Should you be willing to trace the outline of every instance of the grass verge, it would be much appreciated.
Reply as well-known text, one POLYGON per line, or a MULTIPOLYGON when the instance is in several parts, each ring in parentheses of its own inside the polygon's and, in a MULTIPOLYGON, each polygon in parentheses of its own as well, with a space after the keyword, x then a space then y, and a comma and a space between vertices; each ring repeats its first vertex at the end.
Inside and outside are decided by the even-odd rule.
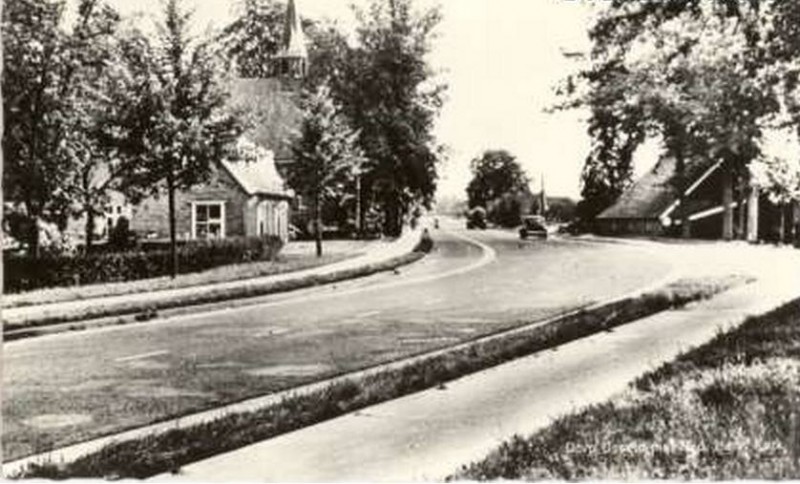
POLYGON ((164 290, 198 286, 274 275, 308 269, 337 262, 361 254, 327 254, 319 258, 313 255, 302 255, 298 254, 280 255, 273 261, 261 261, 242 264, 232 264, 195 273, 179 274, 176 278, 162 277, 142 280, 68 287, 60 287, 41 289, 18 294, 10 294, 5 296, 1 306, 5 309, 112 296, 117 296, 164 290))
MULTIPOLYGON (((417 261, 426 255, 421 252, 412 252, 388 260, 325 274, 313 274, 300 278, 223 288, 214 288, 178 296, 172 295, 149 301, 145 304, 138 301, 121 301, 110 303, 101 303, 74 310, 45 316, 34 320, 14 321, 4 321, 3 325, 4 337, 6 341, 39 335, 46 326, 104 318, 135 315, 134 320, 140 322, 147 321, 158 316, 158 311, 163 310, 218 302, 233 299, 242 299, 284 292, 366 276, 393 269, 417 261)), ((65 330, 81 329, 79 326, 65 328, 65 330)))
POLYGON ((625 393, 606 402, 560 418, 550 426, 529 437, 516 437, 505 443, 484 460, 465 467, 453 479, 486 480, 506 479, 521 480, 645 480, 656 479, 751 480, 800 479, 800 298, 765 315, 748 319, 744 324, 683 355, 636 380, 625 393))
POLYGON ((668 309, 682 306, 690 302, 709 297, 746 281, 738 276, 698 280, 682 280, 659 290, 605 304, 588 310, 577 311, 556 319, 496 334, 450 348, 423 355, 355 377, 345 375, 319 390, 294 395, 277 404, 249 413, 232 414, 210 422, 183 428, 177 428, 164 433, 112 444, 72 462, 61 464, 44 463, 31 465, 19 475, 10 477, 39 478, 94 477, 117 478, 144 478, 166 472, 176 472, 184 465, 348 413, 362 408, 440 385, 468 374, 546 349, 668 309))

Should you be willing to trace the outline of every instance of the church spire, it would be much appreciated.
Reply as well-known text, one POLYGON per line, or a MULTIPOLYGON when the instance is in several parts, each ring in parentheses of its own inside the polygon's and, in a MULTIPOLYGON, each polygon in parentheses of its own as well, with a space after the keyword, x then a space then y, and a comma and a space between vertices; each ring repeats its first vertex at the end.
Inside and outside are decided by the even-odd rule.
POLYGON ((277 57, 279 66, 280 74, 295 78, 302 78, 307 74, 308 60, 308 55, 306 41, 302 28, 300 17, 297 11, 295 0, 288 0, 282 43, 280 52, 277 57))

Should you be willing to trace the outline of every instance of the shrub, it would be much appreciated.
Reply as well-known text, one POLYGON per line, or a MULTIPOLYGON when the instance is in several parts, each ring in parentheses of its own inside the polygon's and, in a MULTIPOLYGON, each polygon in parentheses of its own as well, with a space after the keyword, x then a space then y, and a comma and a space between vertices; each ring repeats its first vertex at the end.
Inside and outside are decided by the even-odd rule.
MULTIPOLYGON (((6 292, 13 293, 48 287, 127 281, 164 276, 170 274, 170 254, 167 245, 153 246, 151 251, 141 248, 120 252, 68 255, 46 255, 39 258, 9 255, 4 258, 4 279, 6 292)), ((184 242, 178 249, 178 267, 180 273, 196 272, 224 265, 274 259, 282 247, 282 240, 277 237, 271 236, 266 238, 254 237, 184 242)))
POLYGON ((422 231, 422 233, 419 241, 414 248, 413 252, 429 253, 433 249, 434 243, 432 238, 427 228, 422 231))
POLYGON ((116 250, 126 250, 131 248, 135 243, 135 238, 129 227, 129 220, 124 216, 119 218, 109 235, 109 246, 116 250))

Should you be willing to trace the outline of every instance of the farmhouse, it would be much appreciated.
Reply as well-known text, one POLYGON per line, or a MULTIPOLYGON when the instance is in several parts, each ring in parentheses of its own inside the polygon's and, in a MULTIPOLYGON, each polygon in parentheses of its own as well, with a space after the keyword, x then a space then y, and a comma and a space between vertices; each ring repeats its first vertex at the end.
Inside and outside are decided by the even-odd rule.
MULTIPOLYGON (((275 169, 273 153, 264 149, 258 149, 256 160, 232 162, 222 160, 214 169, 209 181, 190 190, 176 193, 176 230, 179 238, 190 239, 223 238, 227 237, 276 235, 288 241, 288 217, 289 205, 292 195, 283 189, 283 182, 275 169)), ((152 197, 133 207, 130 222, 130 229, 146 238, 162 239, 169 236, 169 222, 167 208, 164 197, 152 197)))
POLYGON ((683 184, 678 182, 675 158, 662 157, 652 169, 623 193, 615 203, 599 214, 594 223, 594 230, 603 235, 614 235, 663 236, 668 235, 712 239, 745 239, 753 242, 761 240, 772 241, 793 239, 796 225, 800 222, 800 211, 796 205, 778 207, 770 201, 767 195, 755 185, 746 182, 747 177, 737 178, 722 162, 708 159, 695 159, 686 164, 683 184), (724 212, 725 205, 731 207, 733 216, 726 219, 724 212))

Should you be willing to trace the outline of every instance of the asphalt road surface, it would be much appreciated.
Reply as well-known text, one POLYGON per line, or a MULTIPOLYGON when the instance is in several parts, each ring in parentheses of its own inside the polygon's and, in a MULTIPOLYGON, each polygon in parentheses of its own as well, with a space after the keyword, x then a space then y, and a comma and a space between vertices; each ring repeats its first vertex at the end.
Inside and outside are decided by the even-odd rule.
POLYGON ((566 310, 634 290, 664 277, 672 268, 668 257, 646 247, 559 239, 519 242, 515 233, 500 231, 464 231, 455 226, 433 231, 437 250, 420 262, 399 270, 341 284, 258 299, 258 304, 133 325, 40 337, 5 343, 3 361, 3 460, 10 460, 146 424, 303 384, 352 370, 464 341, 491 332, 538 320, 566 310), (491 248, 496 260, 467 236, 491 248))

